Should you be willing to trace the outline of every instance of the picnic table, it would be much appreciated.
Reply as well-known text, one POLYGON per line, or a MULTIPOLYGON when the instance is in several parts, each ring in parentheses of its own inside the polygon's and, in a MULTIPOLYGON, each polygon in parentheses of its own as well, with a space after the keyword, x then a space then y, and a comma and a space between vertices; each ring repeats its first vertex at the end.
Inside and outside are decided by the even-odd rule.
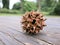
POLYGON ((22 16, 0 16, 0 45, 60 45, 60 18, 58 17, 47 17, 46 23, 47 25, 48 26, 44 27, 44 29, 40 31, 41 32, 35 35, 30 35, 25 33, 25 31, 24 33, 22 28, 21 25, 21 20, 22 16))

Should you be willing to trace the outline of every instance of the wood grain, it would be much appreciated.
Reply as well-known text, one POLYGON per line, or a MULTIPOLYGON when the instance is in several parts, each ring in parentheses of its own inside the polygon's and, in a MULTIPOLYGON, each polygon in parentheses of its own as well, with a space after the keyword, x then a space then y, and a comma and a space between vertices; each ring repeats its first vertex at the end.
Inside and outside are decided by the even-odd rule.
POLYGON ((22 31, 23 30, 21 26, 21 22, 20 24, 21 20, 22 17, 20 16, 21 17, 17 16, 0 16, 0 45, 60 45, 60 20, 59 22, 60 18, 56 17, 58 18, 54 17, 53 18, 51 17, 47 17, 47 22, 46 20, 47 27, 44 28, 43 31, 42 30, 39 34, 35 35, 29 35, 22 31), (53 21, 52 22, 52 20, 53 20, 53 21))

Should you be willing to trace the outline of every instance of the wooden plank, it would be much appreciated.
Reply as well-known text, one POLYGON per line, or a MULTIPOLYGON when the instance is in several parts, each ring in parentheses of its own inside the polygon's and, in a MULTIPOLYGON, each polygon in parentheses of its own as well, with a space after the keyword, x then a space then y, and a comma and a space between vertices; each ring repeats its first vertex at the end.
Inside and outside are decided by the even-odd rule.
MULTIPOLYGON (((12 36, 10 38, 15 39, 15 41, 19 42, 20 43, 21 42, 22 43, 23 42, 24 45, 27 42, 28 44, 37 44, 37 45, 41 44, 41 43, 44 44, 44 45, 47 44, 47 45, 50 44, 50 45, 60 45, 59 41, 60 42, 60 38, 59 38, 60 33, 59 33, 60 31, 59 30, 60 30, 60 25, 58 25, 56 26, 55 24, 59 24, 60 22, 58 21, 58 18, 52 20, 57 20, 57 21, 51 21, 52 19, 50 19, 48 18, 47 24, 48 24, 48 27, 45 28, 42 32, 40 32, 40 34, 34 35, 32 36, 25 34, 22 32, 22 28, 20 27, 21 25, 20 22, 19 22, 21 18, 18 18, 18 17, 9 17, 8 18, 7 17, 5 18, 5 17, 1 18, 0 19, 3 19, 3 20, 0 20, 1 23, 0 24, 1 27, 0 27, 0 30, 2 33, 6 33, 8 35, 12 36), (57 35, 55 34, 55 36, 54 36, 54 33, 56 33, 57 32, 59 35, 57 35), (54 24, 52 22, 56 22, 54 24), (44 31, 44 30, 48 30, 48 31, 44 31), (53 35, 51 33, 53 33, 53 35), (23 37, 25 38, 23 39, 23 37), (58 29, 58 32, 57 29, 58 29), (7 21, 5 22, 5 21, 7 21), (58 27, 56 28, 56 27, 58 27), (6 30, 4 31, 4 30, 6 30), (50 36, 50 35, 52 35, 50 36), (38 43, 40 43, 38 44, 38 43), (19 24, 20 24, 20 25, 19 24), (54 28, 55 28, 55 29, 54 28), (53 30, 52 30, 53 29, 53 30), (54 31, 55 30, 55 31, 54 31), (26 41, 25 41, 26 40, 26 41)), ((60 18, 59 18, 60 19, 60 18)))
POLYGON ((0 28, 1 35, 0 36, 3 42, 7 45, 24 45, 21 42, 16 41, 13 37, 13 34, 16 33, 16 31, 9 30, 9 28, 6 27, 6 26, 9 26, 8 24, 11 24, 11 23, 13 24, 16 24, 16 23, 12 23, 12 22, 10 23, 9 20, 6 21, 6 19, 3 18, 3 20, 0 20, 2 22, 0 24, 1 27, 0 28), (4 41, 4 40, 7 40, 7 41, 4 41), (13 32, 15 32, 13 33, 13 32), (6 22, 5 21, 6 21, 6 22), (8 22, 9 22, 9 23, 8 22), (7 42, 8 42, 8 43, 7 42))
POLYGON ((24 45, 22 43, 18 42, 9 36, 4 33, 0 32, 0 38, 5 45, 24 45))
POLYGON ((0 38, 0 45, 5 45, 5 44, 0 38))
POLYGON ((45 28, 44 29, 42 32, 39 32, 41 33, 32 37, 37 38, 46 42, 57 45, 60 45, 59 41, 60 43, 60 21, 58 21, 60 18, 48 18, 47 22, 45 22, 49 25, 45 28), (52 20, 54 21, 51 21, 52 20))
POLYGON ((45 42, 37 39, 32 38, 31 36, 25 35, 22 33, 17 31, 16 27, 14 31, 13 29, 15 28, 12 27, 8 28, 5 26, 6 27, 2 30, 6 30, 1 32, 3 32, 8 33, 6 32, 11 33, 8 35, 10 35, 16 40, 19 42, 23 43, 24 44, 28 43, 29 44, 38 45, 42 45, 42 44, 46 45, 49 44, 45 42))
POLYGON ((33 38, 30 36, 25 36, 21 34, 22 35, 18 35, 17 33, 16 37, 14 34, 14 38, 19 41, 23 42, 24 44, 28 43, 34 45, 47 45, 49 44, 45 42, 38 39, 33 38))

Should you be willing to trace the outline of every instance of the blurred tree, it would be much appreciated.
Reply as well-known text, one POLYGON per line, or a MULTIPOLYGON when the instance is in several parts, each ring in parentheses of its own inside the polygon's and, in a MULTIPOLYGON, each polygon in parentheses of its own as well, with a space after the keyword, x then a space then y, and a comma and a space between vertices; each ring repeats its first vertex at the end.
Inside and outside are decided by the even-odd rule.
POLYGON ((60 15, 60 0, 59 0, 57 5, 54 10, 53 13, 54 14, 60 15))
POLYGON ((46 3, 45 3, 47 7, 51 7, 53 0, 45 0, 46 3))
POLYGON ((41 11, 40 1, 42 0, 37 0, 37 11, 41 11))
POLYGON ((37 10, 36 3, 35 2, 31 2, 25 1, 24 7, 24 11, 32 11, 32 10, 36 11, 37 10))
POLYGON ((18 2, 14 4, 12 9, 16 10, 20 10, 21 8, 21 4, 22 3, 18 2))
MULTIPOLYGON (((36 11, 37 10, 36 3, 34 2, 25 1, 23 6, 23 10, 24 12, 34 10, 36 11)), ((13 5, 13 9, 18 10, 22 11, 21 10, 21 4, 22 3, 18 2, 13 5)))
POLYGON ((9 0, 2 0, 3 6, 3 8, 5 8, 9 9, 9 0))
POLYGON ((23 8, 25 0, 24 2, 24 0, 20 0, 21 2, 21 6, 20 4, 21 9, 21 13, 25 12, 24 11, 24 8, 23 8))
POLYGON ((55 10, 56 4, 57 6, 56 0, 41 0, 40 5, 41 3, 41 10, 46 12, 50 12, 48 13, 53 12, 54 8, 55 10))
POLYGON ((45 0, 46 3, 45 3, 48 10, 53 10, 53 9, 56 5, 56 0, 45 0))

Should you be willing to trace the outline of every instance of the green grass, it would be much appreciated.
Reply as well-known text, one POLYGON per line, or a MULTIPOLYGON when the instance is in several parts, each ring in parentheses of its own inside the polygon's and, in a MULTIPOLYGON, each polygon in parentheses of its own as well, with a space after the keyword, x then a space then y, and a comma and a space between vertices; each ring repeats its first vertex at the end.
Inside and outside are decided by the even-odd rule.
POLYGON ((49 15, 49 12, 42 12, 43 15, 49 17, 60 17, 60 15, 49 15))
MULTIPOLYGON (((13 13, 14 14, 7 13, 0 13, 0 16, 22 16, 24 14, 20 14, 18 13, 19 14, 15 14, 13 13)), ((59 15, 48 15, 48 12, 40 12, 43 13, 44 16, 49 17, 60 17, 59 15)))
POLYGON ((48 12, 41 12, 42 14, 47 15, 50 13, 48 12))
POLYGON ((0 16, 22 16, 24 14, 10 14, 4 13, 0 13, 0 16))

